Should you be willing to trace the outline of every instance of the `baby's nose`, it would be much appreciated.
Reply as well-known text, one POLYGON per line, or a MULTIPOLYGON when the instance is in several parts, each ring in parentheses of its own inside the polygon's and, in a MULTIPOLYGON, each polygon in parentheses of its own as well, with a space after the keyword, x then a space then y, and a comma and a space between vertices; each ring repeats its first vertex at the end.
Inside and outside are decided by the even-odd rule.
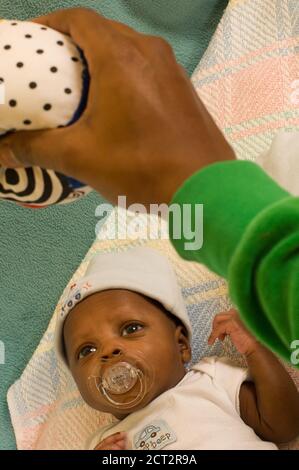
POLYGON ((104 351, 100 359, 103 363, 108 361, 112 359, 122 355, 123 354, 120 348, 114 348, 111 352, 104 351))

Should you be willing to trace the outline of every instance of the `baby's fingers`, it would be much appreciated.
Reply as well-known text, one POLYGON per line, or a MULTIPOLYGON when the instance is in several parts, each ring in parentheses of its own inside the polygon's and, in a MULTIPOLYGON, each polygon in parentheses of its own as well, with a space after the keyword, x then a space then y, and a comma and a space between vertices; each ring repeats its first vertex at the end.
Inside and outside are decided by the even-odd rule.
POLYGON ((208 344, 212 346, 217 338, 222 341, 228 333, 229 334, 230 334, 231 328, 231 320, 225 320, 227 321, 223 321, 218 325, 214 327, 213 327, 212 331, 208 339, 208 344))
POLYGON ((124 433, 117 433, 111 436, 110 436, 102 441, 96 446, 94 450, 125 450, 126 448, 126 434, 124 433))
POLYGON ((214 317, 213 323, 213 327, 217 325, 219 323, 226 320, 238 318, 238 314, 236 310, 235 309, 231 309, 225 312, 222 312, 218 314, 214 317))
POLYGON ((113 451, 122 450, 126 450, 125 443, 123 442, 119 442, 119 443, 108 445, 104 445, 106 446, 101 445, 95 448, 94 450, 99 451, 113 451))

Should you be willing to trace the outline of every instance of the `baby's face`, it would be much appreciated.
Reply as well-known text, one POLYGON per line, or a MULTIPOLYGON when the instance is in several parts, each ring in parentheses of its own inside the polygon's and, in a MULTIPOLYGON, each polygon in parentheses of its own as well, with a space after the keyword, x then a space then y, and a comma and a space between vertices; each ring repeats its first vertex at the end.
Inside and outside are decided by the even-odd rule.
MULTIPOLYGON (((70 368, 83 399, 92 407, 98 410, 110 413, 120 419, 132 412, 142 408, 163 392, 176 385, 185 375, 185 363, 189 362, 191 357, 189 342, 184 333, 182 326, 178 326, 168 317, 160 306, 149 301, 146 297, 127 290, 116 289, 99 292, 88 297, 76 306, 67 317, 64 327, 64 338, 67 357, 70 368), (90 386, 92 376, 101 374, 112 364, 122 361, 132 363, 133 359, 145 377, 152 377, 153 381, 149 391, 138 405, 129 410, 121 410, 114 405, 109 403, 98 389, 90 386)), ((122 394, 117 399, 122 401, 122 394)))

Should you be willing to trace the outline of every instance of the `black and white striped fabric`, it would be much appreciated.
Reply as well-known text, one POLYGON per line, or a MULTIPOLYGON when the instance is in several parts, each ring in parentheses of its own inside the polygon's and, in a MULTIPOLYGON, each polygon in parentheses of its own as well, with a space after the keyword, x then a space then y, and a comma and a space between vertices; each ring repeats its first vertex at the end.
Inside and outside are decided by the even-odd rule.
MULTIPOLYGON (((85 61, 81 52, 69 37, 51 29, 36 23, 11 20, 0 20, 0 135, 21 130, 29 130, 48 129, 70 125, 80 117, 86 105, 89 85, 89 77, 85 61)), ((36 167, 30 168, 8 169, 0 166, 0 198, 9 201, 34 208, 44 207, 59 203, 71 202, 90 192, 91 188, 73 179, 53 171, 36 167)), ((53 152, 55 152, 55 142, 53 142, 53 152)))
POLYGON ((59 203, 66 203, 74 201, 90 192, 91 188, 51 170, 47 170, 36 167, 29 168, 9 169, 0 169, 0 190, 1 198, 32 208, 40 208, 59 203))

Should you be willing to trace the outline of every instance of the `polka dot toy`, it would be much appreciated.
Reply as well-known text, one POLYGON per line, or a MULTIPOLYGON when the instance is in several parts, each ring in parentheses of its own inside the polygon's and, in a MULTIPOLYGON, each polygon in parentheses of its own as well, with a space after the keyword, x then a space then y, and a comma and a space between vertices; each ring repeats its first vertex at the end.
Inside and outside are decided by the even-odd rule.
MULTIPOLYGON (((86 105, 89 81, 87 67, 83 56, 70 37, 45 26, 32 22, 9 20, 0 20, 0 136, 16 131, 50 129, 67 126, 75 122, 83 112, 86 105)), ((0 198, 33 208, 47 207, 54 204, 71 202, 90 192, 91 188, 78 181, 56 172, 37 167, 13 169, 7 169, 0 166, 0 198)), ((55 152, 55 142, 53 142, 53 152, 55 152)))

